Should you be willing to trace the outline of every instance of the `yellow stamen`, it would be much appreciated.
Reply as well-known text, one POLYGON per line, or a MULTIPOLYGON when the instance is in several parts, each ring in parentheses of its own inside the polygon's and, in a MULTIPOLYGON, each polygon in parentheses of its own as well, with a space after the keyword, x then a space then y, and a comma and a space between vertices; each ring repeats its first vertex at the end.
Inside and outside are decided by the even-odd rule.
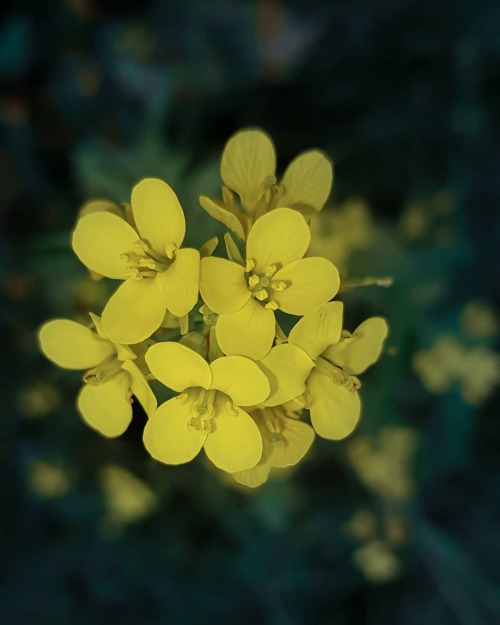
POLYGON ((255 268, 255 260, 251 258, 248 258, 246 261, 245 268, 245 272, 249 273, 250 272, 255 268))
POLYGON ((140 258, 137 264, 141 267, 150 268, 148 269, 155 270, 157 267, 157 263, 151 258, 140 258))
POLYGON ((265 304, 264 308, 269 310, 273 310, 274 311, 279 309, 279 303, 273 300, 271 300, 265 304))
POLYGON ((275 274, 277 270, 277 266, 274 264, 267 266, 264 274, 266 278, 270 278, 275 274))
POLYGON ((269 296, 269 295, 267 290, 263 288, 253 293, 253 295, 257 300, 261 301, 266 300, 269 296))
POLYGON ((256 287, 259 284, 260 280, 259 276, 258 276, 254 274, 249 277, 248 282, 249 287, 252 288, 256 287))
POLYGON ((171 243, 165 247, 165 253, 168 259, 174 259, 176 254, 177 249, 177 245, 175 243, 171 243))
POLYGON ((188 334, 189 330, 189 314, 179 318, 180 333, 184 336, 184 335, 188 334))
POLYGON ((275 291, 280 292, 286 289, 288 285, 285 281, 275 281, 271 282, 271 288, 275 291))

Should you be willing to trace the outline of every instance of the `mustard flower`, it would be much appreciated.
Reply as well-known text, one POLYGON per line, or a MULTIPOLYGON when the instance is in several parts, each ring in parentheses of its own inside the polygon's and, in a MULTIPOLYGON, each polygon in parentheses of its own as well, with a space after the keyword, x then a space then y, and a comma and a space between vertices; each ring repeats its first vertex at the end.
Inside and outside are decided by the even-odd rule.
POLYGON ((91 315, 96 331, 69 319, 54 319, 43 324, 38 335, 41 350, 47 358, 59 366, 67 369, 86 370, 83 379, 85 383, 77 397, 77 407, 86 423, 106 437, 117 437, 124 433, 132 418, 131 396, 135 396, 148 414, 152 414, 156 407, 156 399, 141 368, 136 364, 137 355, 128 345, 121 345, 111 341, 103 331, 99 317, 91 315))
POLYGON ((285 405, 273 407, 264 407, 253 410, 250 414, 257 424, 261 433, 263 444, 263 451, 260 461, 255 467, 232 474, 235 481, 251 488, 259 486, 266 482, 272 469, 278 468, 284 468, 296 465, 306 454, 314 441, 315 435, 312 427, 299 419, 300 413, 289 410, 285 405))
POLYGON ((124 281, 107 303, 102 315, 102 323, 107 335, 117 342, 128 344, 138 343, 146 339, 160 327, 167 310, 179 318, 187 315, 197 302, 199 278, 199 251, 189 248, 181 249, 186 227, 182 208, 173 190, 164 182, 158 179, 150 178, 141 181, 132 189, 131 206, 135 227, 110 210, 95 210, 84 215, 78 222, 73 234, 73 249, 82 262, 93 272, 110 278, 124 281))
POLYGON ((310 230, 302 215, 288 208, 279 208, 260 217, 252 227, 246 245, 246 261, 242 264, 213 256, 201 260, 200 288, 203 299, 210 309, 219 315, 216 325, 216 337, 223 352, 227 354, 237 354, 259 359, 265 356, 271 348, 275 335, 275 311, 279 309, 286 313, 301 316, 307 314, 336 295, 340 283, 338 271, 330 261, 320 257, 303 258, 310 243, 310 230))
POLYGON ((288 338, 290 343, 300 347, 314 361, 315 365, 306 381, 305 405, 310 409, 311 422, 317 434, 324 438, 336 440, 344 438, 352 432, 359 419, 361 406, 358 389, 362 386, 356 376, 363 372, 378 359, 388 331, 387 323, 382 318, 374 317, 365 321, 351 334, 342 330, 343 303, 339 302, 329 302, 301 319, 292 329, 288 338))
POLYGON ((221 177, 223 181, 222 200, 216 201, 204 196, 200 196, 200 203, 209 215, 221 222, 234 232, 240 240, 246 239, 253 223, 258 217, 275 208, 284 207, 295 209, 306 215, 314 214, 323 207, 330 193, 333 179, 333 171, 331 163, 321 151, 313 150, 301 154, 291 162, 279 184, 276 175, 276 156, 272 141, 264 132, 254 129, 239 131, 229 139, 223 151, 221 163, 221 177), (233 193, 240 197, 241 210, 236 204, 233 193))
POLYGON ((189 462, 204 448, 206 454, 215 466, 227 472, 236 472, 250 468, 259 462, 262 452, 262 440, 258 426, 244 408, 263 402, 269 395, 270 385, 266 376, 255 362, 242 356, 232 356, 220 357, 209 364, 200 354, 181 344, 173 342, 157 343, 149 348, 145 358, 152 374, 166 386, 181 394, 160 405, 146 425, 143 438, 145 446, 152 457, 164 463, 176 465, 189 462))
POLYGON ((255 467, 233 474, 233 478, 238 482, 250 487, 259 486, 267 480, 271 469, 288 467, 297 464, 308 451, 314 439, 314 431, 309 425, 299 420, 302 406, 293 400, 306 391, 306 379, 315 364, 304 351, 295 345, 283 343, 272 348, 268 354, 257 363, 270 382, 270 393, 262 404, 251 409, 250 414, 259 428, 263 443, 263 449, 261 459, 255 467))

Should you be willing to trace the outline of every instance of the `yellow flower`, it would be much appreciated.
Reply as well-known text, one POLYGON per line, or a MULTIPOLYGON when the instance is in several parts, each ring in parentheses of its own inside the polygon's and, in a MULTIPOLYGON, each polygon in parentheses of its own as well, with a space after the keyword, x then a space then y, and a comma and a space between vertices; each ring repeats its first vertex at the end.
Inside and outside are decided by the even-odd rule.
POLYGON ((76 322, 66 319, 57 319, 46 322, 40 329, 39 336, 40 348, 47 358, 62 368, 87 370, 83 378, 85 383, 78 396, 77 407, 86 423, 106 437, 115 437, 120 435, 127 429, 132 417, 131 395, 135 396, 149 415, 156 409, 156 399, 143 373, 134 362, 136 355, 128 346, 112 342, 103 332, 99 317, 91 314, 97 333, 76 322))
POLYGON ((108 336, 121 343, 129 344, 143 341, 160 327, 167 309, 178 317, 183 317, 191 311, 198 299, 199 267, 200 254, 197 250, 189 248, 179 249, 185 237, 185 218, 177 197, 171 188, 162 180, 150 178, 140 181, 132 191, 131 203, 135 228, 115 213, 107 210, 96 210, 85 215, 78 222, 73 234, 73 249, 82 262, 93 272, 110 278, 124 281, 108 302, 102 314, 103 326, 108 336))
POLYGON ((353 555, 353 559, 356 564, 361 570, 367 579, 375 583, 384 583, 392 580, 400 574, 401 568, 400 560, 385 541, 375 539, 356 549, 353 555))
POLYGON ((100 482, 105 495, 106 512, 104 520, 106 526, 112 530, 119 530, 148 516, 156 507, 158 502, 155 494, 148 484, 121 466, 107 463, 100 471, 100 482))
POLYGON ((303 258, 310 241, 310 231, 303 217, 295 211, 285 208, 279 208, 259 218, 252 228, 247 240, 245 265, 221 258, 212 257, 201 259, 200 289, 204 300, 210 309, 219 315, 216 326, 216 336, 223 353, 244 355, 259 360, 269 352, 275 336, 275 310, 279 309, 286 313, 294 315, 304 315, 334 297, 339 289, 339 273, 331 262, 319 257, 303 258))
POLYGON ((406 501, 411 496, 415 486, 412 471, 412 465, 417 448, 418 440, 415 432, 411 429, 404 426, 388 425, 381 429, 376 436, 359 436, 350 441, 347 447, 347 455, 349 460, 360 479, 369 490, 388 501, 406 501))
POLYGON ((376 361, 381 351, 388 329, 385 320, 377 317, 371 318, 362 323, 352 334, 342 331, 342 320, 343 306, 342 302, 330 302, 302 318, 292 329, 288 338, 289 342, 302 348, 315 364, 306 382, 306 405, 310 410, 311 422, 317 434, 325 438, 335 440, 342 439, 351 433, 359 420, 361 406, 358 391, 361 385, 355 374, 359 374, 376 361))
POLYGON ((320 151, 312 150, 301 154, 292 161, 278 185, 276 177, 276 157, 272 140, 261 130, 243 130, 231 137, 224 148, 221 163, 221 177, 223 181, 223 200, 215 201, 205 196, 200 197, 201 206, 214 218, 221 222, 234 232, 241 240, 245 240, 254 221, 260 216, 272 209, 282 207, 293 208, 307 215, 317 212, 323 207, 330 193, 333 179, 332 163, 320 151), (242 211, 235 203, 233 192, 239 195, 242 211))
POLYGON ((251 411, 251 415, 257 424, 261 433, 263 444, 263 450, 261 459, 255 467, 232 474, 235 481, 246 486, 253 488, 266 483, 272 468, 283 468, 295 465, 306 455, 314 440, 314 430, 307 424, 299 420, 300 413, 290 411, 283 406, 265 407, 251 411))
POLYGON ((162 462, 175 465, 189 462, 198 454, 202 447, 215 466, 227 472, 235 472, 250 468, 259 462, 262 452, 262 439, 256 423, 241 406, 249 407, 263 402, 270 393, 270 385, 266 376, 252 360, 239 356, 220 357, 209 364, 200 354, 179 343, 165 342, 151 346, 146 354, 146 361, 152 373, 161 383, 181 394, 162 404, 150 418, 144 430, 144 444, 151 456, 162 462))

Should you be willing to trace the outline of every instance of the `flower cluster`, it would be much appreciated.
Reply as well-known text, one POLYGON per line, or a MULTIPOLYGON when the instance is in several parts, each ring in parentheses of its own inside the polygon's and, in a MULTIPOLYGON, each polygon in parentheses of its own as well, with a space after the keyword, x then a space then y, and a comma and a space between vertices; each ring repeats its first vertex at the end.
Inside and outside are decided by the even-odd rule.
POLYGON ((148 416, 143 443, 153 458, 173 466, 191 461, 202 449, 214 465, 244 485, 255 486, 265 482, 272 468, 295 465, 307 453, 316 435, 337 441, 352 432, 360 416, 359 375, 379 358, 388 324, 377 316, 362 323, 352 334, 342 328, 343 304, 332 300, 339 292, 340 280, 336 267, 326 258, 306 256, 311 238, 308 218, 325 204, 333 181, 332 164, 319 150, 302 153, 290 164, 280 182, 275 177, 276 162, 273 144, 267 135, 258 130, 244 130, 228 140, 221 161, 222 198, 200 197, 202 208, 233 231, 224 235, 227 259, 213 255, 219 241, 210 239, 200 250, 182 247, 186 230, 184 212, 174 191, 163 181, 151 178, 140 181, 132 190, 131 201, 122 208, 108 201, 89 202, 82 210, 73 233, 72 248, 94 278, 108 277, 120 283, 99 316, 91 313, 88 327, 67 319, 55 319, 44 324, 39 333, 41 349, 48 358, 61 367, 85 370, 77 407, 86 422, 106 437, 121 436, 132 419, 132 397, 137 399, 148 416), (159 406, 148 382, 154 378, 176 394, 159 406), (177 340, 162 341, 163 328, 178 328, 177 340), (300 317, 287 336, 283 329, 290 315, 300 317), (312 427, 300 418, 305 409, 309 410, 312 427))

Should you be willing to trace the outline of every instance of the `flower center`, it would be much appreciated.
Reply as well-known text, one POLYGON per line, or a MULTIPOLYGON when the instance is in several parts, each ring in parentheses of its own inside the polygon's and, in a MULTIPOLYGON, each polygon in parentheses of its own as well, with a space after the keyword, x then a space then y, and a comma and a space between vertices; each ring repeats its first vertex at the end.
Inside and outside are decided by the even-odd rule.
POLYGON ((223 392, 213 389, 208 390, 201 387, 192 387, 187 389, 176 398, 182 404, 189 402, 191 417, 188 425, 188 429, 193 430, 197 430, 203 433, 208 434, 216 429, 216 420, 213 418, 224 413, 235 417, 239 414, 234 408, 231 398, 223 392))
POLYGON ((84 382, 93 386, 97 386, 113 378, 122 368, 122 363, 115 356, 111 356, 95 367, 86 372, 83 377, 84 382))
POLYGON ((127 264, 126 270, 127 278, 137 280, 141 280, 145 278, 154 278, 157 274, 166 270, 176 258, 177 246, 173 243, 169 244, 164 251, 164 255, 160 254, 151 248, 146 241, 140 239, 135 242, 133 251, 123 253, 120 258, 123 262, 127 264))
POLYGON ((272 279, 278 269, 275 264, 268 265, 265 270, 263 275, 255 271, 255 260, 250 258, 246 260, 245 275, 248 288, 251 292, 252 297, 262 304, 264 308, 272 310, 279 310, 279 304, 273 297, 276 292, 280 292, 286 289, 288 285, 285 281, 272 279))
POLYGON ((277 410, 272 408, 267 408, 264 413, 265 417, 265 424, 267 429, 269 433, 269 441, 274 445, 286 445, 286 441, 283 435, 284 429, 284 423, 277 410))

